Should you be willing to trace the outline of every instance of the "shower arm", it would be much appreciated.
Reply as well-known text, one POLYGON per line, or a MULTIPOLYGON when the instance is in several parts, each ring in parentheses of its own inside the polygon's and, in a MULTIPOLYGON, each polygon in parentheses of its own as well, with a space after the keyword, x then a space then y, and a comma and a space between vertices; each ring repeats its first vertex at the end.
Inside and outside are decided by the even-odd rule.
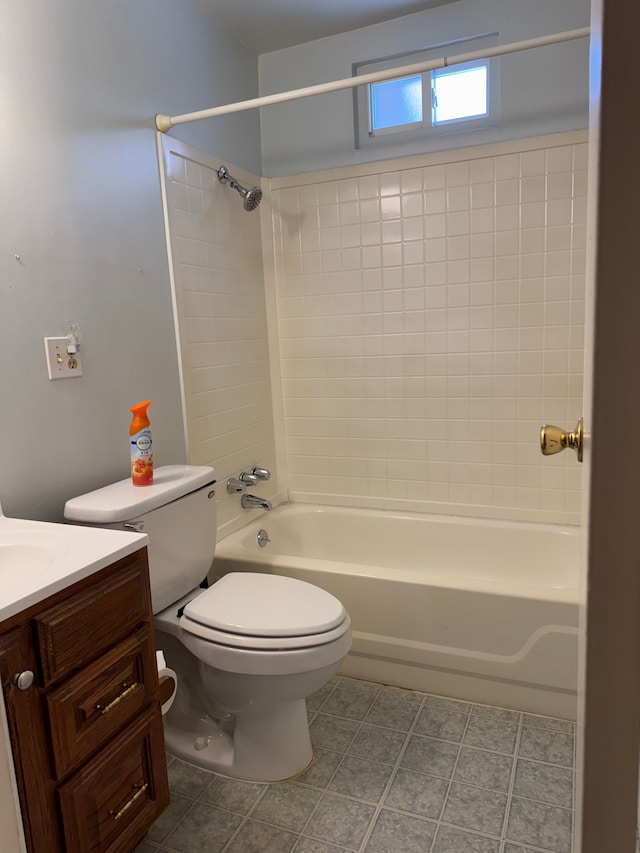
POLYGON ((437 59, 349 78, 238 102, 176 116, 158 114, 155 119, 156 127, 160 132, 167 132, 174 126, 199 120, 261 107, 316 95, 355 87, 371 83, 394 79, 480 59, 487 59, 498 56, 589 37, 591 28, 585 27, 572 30, 485 49, 437 59))

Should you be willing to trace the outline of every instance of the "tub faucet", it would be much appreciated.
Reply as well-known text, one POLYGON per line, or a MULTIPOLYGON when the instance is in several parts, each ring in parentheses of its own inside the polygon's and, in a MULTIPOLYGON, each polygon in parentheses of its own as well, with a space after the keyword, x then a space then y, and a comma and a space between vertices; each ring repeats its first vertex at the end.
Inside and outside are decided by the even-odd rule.
POLYGON ((261 508, 268 511, 272 509, 271 502, 267 499, 262 498, 254 495, 245 493, 241 498, 241 506, 246 509, 255 508, 261 508))

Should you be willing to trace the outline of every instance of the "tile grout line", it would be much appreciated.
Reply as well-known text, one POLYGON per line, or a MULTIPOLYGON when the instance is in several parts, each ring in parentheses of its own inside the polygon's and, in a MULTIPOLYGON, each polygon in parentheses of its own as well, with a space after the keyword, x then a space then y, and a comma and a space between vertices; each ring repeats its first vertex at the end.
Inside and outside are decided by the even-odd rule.
MULTIPOLYGON (((328 791, 328 786, 335 777, 344 760, 347 755, 347 751, 354 742, 364 723, 364 718, 359 721, 351 739, 347 745, 345 751, 340 753, 342 756, 326 785, 321 791, 321 795, 299 833, 299 838, 303 836, 310 822, 323 801, 327 793, 332 793, 328 791)), ((321 709, 337 689, 342 682, 338 681, 319 707, 316 713, 319 713, 321 709)), ((379 685, 377 691, 371 695, 378 697, 380 693, 381 686, 379 685)), ((313 838, 315 836, 305 836, 313 838)), ((350 719, 348 718, 339 718, 340 719, 350 719)), ((336 796, 342 796, 337 793, 336 796)), ((352 800, 357 798, 348 798, 352 800)), ((359 692, 355 690, 351 692, 359 692)), ((371 704, 376 701, 374 699, 371 704)))
MULTIPOLYGON (((264 789, 259 795, 248 811, 243 817, 239 825, 226 843, 221 849, 220 853, 226 853, 231 847, 241 832, 245 827, 273 784, 278 783, 264 783, 264 789)), ((339 682, 336 682, 313 713, 309 721, 309 726, 318 714, 325 703, 337 688, 339 682)), ((267 821, 259 821, 282 830, 293 832, 285 827, 280 826, 276 824, 272 824, 267 821)), ((295 844, 296 846, 301 835, 298 830, 295 844)), ((314 813, 322 797, 314 809, 314 813)), ((211 786, 212 782, 207 788, 211 786)))
POLYGON ((363 853, 373 832, 374 828, 387 796, 395 779, 418 720, 427 702, 427 694, 423 694, 422 699, 415 712, 413 721, 405 735, 405 739, 386 785, 381 795, 359 849, 359 853, 363 853))
POLYGON ((262 792, 258 796, 255 801, 244 816, 242 818, 237 828, 232 834, 227 842, 221 849, 220 853, 225 853, 235 841, 239 834, 246 825, 252 814, 266 795, 271 783, 266 783, 262 792))
MULTIPOLYGON (((373 809, 358 851, 363 853, 372 836, 374 828, 399 771, 410 741, 415 734, 420 716, 428 706, 430 695, 435 699, 444 698, 420 691, 409 691, 408 694, 417 694, 421 697, 413 712, 413 721, 406 732, 400 750, 376 804, 370 799, 364 799, 358 795, 328 790, 349 755, 348 751, 365 725, 400 734, 402 730, 374 722, 367 723, 367 718, 378 700, 384 697, 381 686, 371 682, 374 691, 359 691, 351 684, 338 677, 327 694, 310 716, 309 724, 316 720, 338 689, 371 697, 368 707, 361 720, 328 713, 323 716, 356 724, 350 739, 342 750, 333 749, 329 746, 321 749, 338 756, 338 762, 328 777, 323 788, 307 784, 303 781, 291 780, 292 787, 305 788, 319 793, 318 801, 304 822, 301 829, 295 829, 267 820, 257 820, 261 823, 292 835, 291 851, 297 849, 303 838, 312 839, 328 844, 327 840, 304 834, 319 806, 329 796, 358 803, 373 809)), ((437 819, 399 808, 388 807, 391 811, 406 815, 435 825, 435 833, 429 849, 430 853, 435 849, 441 825, 498 841, 500 853, 504 853, 509 842, 506 836, 511 805, 514 796, 515 782, 522 737, 527 728, 547 732, 550 736, 557 735, 573 737, 573 765, 559 764, 544 758, 534 757, 521 759, 534 765, 553 767, 575 773, 575 733, 553 726, 536 724, 545 720, 562 722, 561 718, 549 718, 539 715, 525 718, 524 712, 518 712, 519 721, 514 745, 513 760, 505 807, 505 814, 500 838, 476 829, 461 827, 443 820, 443 814, 455 780, 455 774, 459 765, 465 737, 468 731, 473 714, 474 703, 468 703, 467 716, 452 768, 450 777, 447 781, 446 793, 437 819)), ((224 806, 216 806, 214 802, 208 803, 202 799, 214 784, 216 777, 222 774, 215 774, 194 799, 192 793, 187 795, 175 792, 189 804, 186 812, 169 831, 171 835, 192 812, 196 804, 207 805, 240 818, 240 824, 220 849, 220 853, 228 853, 268 792, 281 783, 262 783, 263 788, 244 816, 224 806)), ((168 847, 166 839, 161 842, 146 842, 154 849, 165 850, 169 853, 180 853, 180 848, 168 847)), ((552 803, 547 803, 571 814, 572 823, 575 819, 572 808, 552 803)), ((359 758, 383 765, 383 761, 356 754, 354 758, 359 758)), ((495 750, 480 746, 468 747, 479 752, 495 752, 495 750)), ((491 791, 487 786, 470 781, 464 784, 491 791)), ((338 842, 332 842, 338 850, 351 851, 357 848, 347 848, 338 842)), ((460 708, 448 707, 446 713, 460 715, 460 708)), ((526 796, 521 798, 537 803, 546 803, 546 801, 526 796)), ((180 760, 169 756, 168 767, 180 760)), ((550 853, 546 850, 534 846, 535 853, 550 853)), ((436 738, 430 737, 447 743, 446 737, 436 738)), ((414 772, 427 776, 431 773, 422 773, 422 769, 414 772)), ((485 706, 489 708, 498 708, 502 706, 485 706)), ((505 793, 495 790, 496 795, 505 793)), ((396 697, 399 704, 402 698, 396 697)), ((478 709, 486 707, 479 704, 478 709)))
POLYGON ((513 760, 508 791, 507 796, 505 812, 501 834, 501 851, 504 851, 507 841, 506 837, 515 781, 519 757, 519 752, 521 737, 524 726, 524 715, 520 712, 518 728, 514 745, 513 760))
POLYGON ((434 850, 443 816, 454 779, 463 746, 464 738, 467 732, 471 718, 473 706, 474 705, 470 704, 463 732, 462 732, 458 746, 458 751, 451 772, 451 776, 448 782, 447 789, 445 794, 437 821, 436 828, 430 849, 430 852, 434 850))
MULTIPOLYGON (((291 850, 293 853, 303 835, 305 830, 324 798, 324 794, 326 791, 326 786, 318 799, 318 800, 301 829, 297 831, 297 838, 291 850)), ((342 683, 337 677, 334 682, 333 686, 316 709, 312 719, 315 720, 318 716, 323 708, 330 698, 336 691, 342 683)), ((342 757, 338 762, 336 768, 327 783, 327 786, 334 777, 342 763, 347 752, 341 753, 342 757)), ((347 747, 351 745, 359 730, 359 725, 347 747)), ((313 721, 309 720, 309 728, 313 721)), ((312 744, 312 748, 315 749, 312 744)), ((312 788, 312 786, 307 787, 312 788)))

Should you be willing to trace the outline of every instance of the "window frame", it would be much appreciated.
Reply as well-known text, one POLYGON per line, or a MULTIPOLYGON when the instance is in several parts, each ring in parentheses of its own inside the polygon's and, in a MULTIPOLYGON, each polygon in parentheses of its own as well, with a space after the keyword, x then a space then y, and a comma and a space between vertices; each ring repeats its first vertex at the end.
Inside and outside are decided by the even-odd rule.
POLYGON ((431 128, 437 128, 462 122, 467 123, 487 119, 491 116, 492 98, 491 99, 492 84, 491 63, 489 59, 478 59, 432 70, 429 74, 431 97, 431 128), (481 114, 476 114, 437 121, 434 117, 435 80, 453 74, 472 70, 484 67, 486 71, 486 111, 481 114))
MULTIPOLYGON (((485 64, 487 69, 488 112, 485 116, 449 120, 432 124, 432 71, 422 72, 422 96, 423 102, 422 121, 373 130, 371 126, 371 84, 356 86, 353 90, 354 140, 356 149, 422 142, 442 136, 496 126, 500 121, 500 66, 498 57, 491 57, 447 66, 434 70, 437 75, 449 72, 458 65, 485 64)), ((353 64, 352 72, 355 77, 375 71, 391 69, 463 53, 472 50, 492 47, 498 43, 499 33, 493 32, 431 46, 426 48, 353 64)), ((419 76, 413 74, 406 77, 419 76)))

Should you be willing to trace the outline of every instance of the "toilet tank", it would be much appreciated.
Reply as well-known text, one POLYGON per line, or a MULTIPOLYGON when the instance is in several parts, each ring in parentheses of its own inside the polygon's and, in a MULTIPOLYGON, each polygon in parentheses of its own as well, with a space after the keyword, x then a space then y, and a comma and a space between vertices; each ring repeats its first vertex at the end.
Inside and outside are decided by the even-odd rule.
POLYGON ((65 504, 65 517, 72 522, 121 530, 132 529, 149 535, 148 555, 153 609, 154 614, 174 603, 200 584, 210 570, 215 551, 217 526, 217 501, 215 497, 215 471, 212 467, 175 465, 155 468, 153 485, 136 487, 127 479, 72 499, 65 504))

